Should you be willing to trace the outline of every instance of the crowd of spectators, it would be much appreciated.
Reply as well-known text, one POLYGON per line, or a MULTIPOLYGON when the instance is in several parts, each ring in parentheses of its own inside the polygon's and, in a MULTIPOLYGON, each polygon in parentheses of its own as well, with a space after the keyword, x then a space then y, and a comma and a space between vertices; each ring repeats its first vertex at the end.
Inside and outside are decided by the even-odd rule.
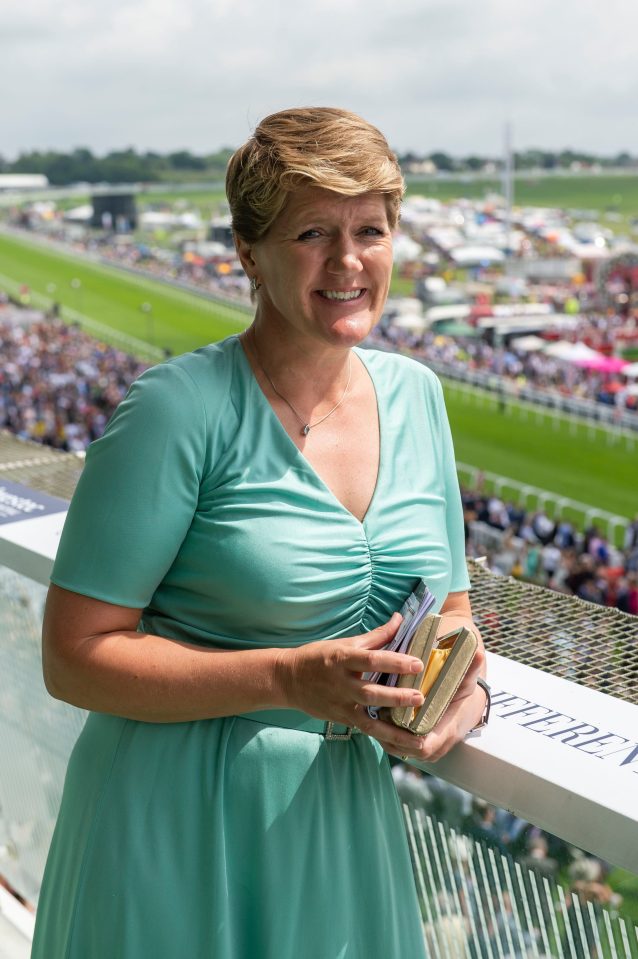
MULTIPOLYGON (((384 345, 407 350, 414 356, 434 364, 442 364, 463 371, 479 371, 497 377, 505 392, 515 395, 520 388, 527 386, 563 397, 571 397, 599 402, 638 412, 638 396, 635 391, 622 389, 634 383, 625 383, 621 374, 611 374, 581 367, 538 350, 526 351, 511 345, 494 346, 480 338, 450 337, 431 331, 416 333, 390 324, 377 328, 371 339, 384 345)), ((578 338, 581 342, 588 338, 595 339, 594 333, 608 342, 612 338, 614 325, 622 322, 622 317, 591 314, 579 325, 578 338)))
MULTIPOLYGON (((638 394, 634 391, 624 392, 622 377, 583 368, 539 351, 524 351, 508 345, 495 347, 484 338, 440 335, 435 331, 417 332, 401 328, 387 318, 372 334, 370 342, 379 341, 384 345, 408 350, 411 354, 435 364, 440 363, 464 371, 480 371, 497 377, 505 391, 515 394, 523 385, 564 397, 572 397, 596 401, 638 413, 638 394)), ((230 252, 224 257, 205 258, 178 248, 158 247, 134 240, 133 236, 99 232, 78 233, 59 223, 54 231, 42 235, 81 254, 101 258, 130 269, 142 270, 163 279, 190 286, 212 294, 233 299, 243 305, 250 305, 248 280, 230 252), (219 260, 223 261, 224 272, 219 272, 219 260)), ((613 347, 616 331, 627 322, 620 314, 605 314, 589 310, 580 317, 577 341, 589 343, 595 348, 606 351, 613 347)))
POLYGON ((66 451, 82 451, 103 432, 107 422, 132 382, 147 366, 131 356, 86 334, 76 325, 70 325, 41 313, 16 307, 5 299, 0 305, 0 347, 2 358, 0 369, 0 426, 24 439, 32 440, 66 451))
MULTIPOLYGON (((147 366, 133 357, 84 333, 78 326, 32 310, 17 307, 6 299, 0 303, 0 343, 3 361, 0 370, 0 425, 18 436, 68 451, 81 451, 102 434, 108 420, 134 380, 147 366)), ((467 534, 474 519, 498 532, 498 547, 488 551, 488 565, 495 572, 521 579, 638 615, 638 519, 628 526, 623 550, 617 548, 595 527, 580 532, 566 519, 551 521, 543 511, 530 514, 517 504, 477 490, 462 491, 467 534)))
MULTIPOLYGON (((471 540, 470 530, 473 520, 485 524, 499 533, 498 546, 487 551, 488 566, 493 572, 536 584, 604 606, 613 607, 630 614, 638 615, 638 516, 626 526, 622 547, 615 546, 596 525, 580 531, 566 518, 552 519, 542 510, 530 513, 514 502, 504 502, 500 497, 477 490, 464 489, 462 493, 467 539, 471 540)), ((468 552, 474 551, 471 541, 468 552)), ((480 546, 477 552, 485 552, 480 546)))

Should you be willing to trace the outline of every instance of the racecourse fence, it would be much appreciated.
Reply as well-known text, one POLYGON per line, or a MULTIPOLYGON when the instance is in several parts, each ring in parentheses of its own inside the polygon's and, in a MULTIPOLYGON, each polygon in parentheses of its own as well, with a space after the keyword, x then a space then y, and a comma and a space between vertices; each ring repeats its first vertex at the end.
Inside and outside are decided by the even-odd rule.
POLYGON ((461 485, 470 489, 492 494, 505 499, 514 499, 527 510, 546 512, 552 519, 567 518, 575 522, 582 531, 593 524, 602 527, 609 541, 618 547, 623 545, 625 528, 629 522, 628 517, 618 515, 549 491, 497 474, 481 470, 474 466, 457 461, 456 466, 461 485))
POLYGON ((547 413, 585 422, 593 428, 605 428, 610 435, 609 443, 625 440, 633 450, 638 430, 638 412, 633 412, 586 399, 543 391, 530 385, 516 385, 498 375, 484 371, 460 368, 452 364, 443 363, 429 359, 423 361, 443 379, 469 391, 480 391, 489 394, 495 407, 499 406, 506 413, 508 404, 515 403, 534 412, 544 409, 547 413))

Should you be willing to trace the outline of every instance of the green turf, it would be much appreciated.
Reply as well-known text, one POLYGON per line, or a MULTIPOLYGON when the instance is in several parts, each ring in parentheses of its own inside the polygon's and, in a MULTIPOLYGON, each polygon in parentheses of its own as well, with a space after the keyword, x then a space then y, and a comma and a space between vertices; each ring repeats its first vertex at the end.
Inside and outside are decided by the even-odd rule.
POLYGON ((392 297, 415 297, 415 280, 406 278, 400 276, 396 264, 393 270, 389 294, 392 297))
MULTIPOLYGON (((514 181, 514 204, 520 206, 550 206, 573 210, 591 210, 603 214, 608 211, 618 212, 623 218, 620 224, 608 223, 613 230, 626 229, 631 217, 638 217, 638 176, 631 174, 614 175, 603 173, 599 175, 585 174, 581 175, 565 174, 535 176, 531 174, 518 174, 514 181)), ((407 194, 427 195, 445 201, 462 197, 470 199, 484 199, 488 194, 503 193, 503 185, 501 179, 470 176, 457 176, 453 178, 428 177, 422 178, 410 177, 407 184, 407 194)), ((226 203, 223 188, 204 187, 194 182, 182 189, 143 190, 136 195, 136 202, 141 209, 154 205, 183 203, 189 207, 199 209, 205 217, 215 213, 226 203)), ((89 193, 56 201, 61 209, 89 202, 90 197, 89 193)))
POLYGON ((75 257, 0 234, 0 273, 68 307, 124 333, 179 354, 243 329, 251 316, 249 312, 234 309, 153 281, 126 274, 119 270, 92 263, 85 258, 75 257), (151 312, 144 312, 141 304, 150 304, 151 312), (72 280, 80 280, 80 286, 74 289, 71 285, 72 280))
MULTIPOLYGON (((638 454, 623 442, 608 444, 606 432, 597 429, 592 436, 589 427, 527 411, 510 401, 505 414, 497 410, 495 397, 447 387, 447 401, 459 460, 481 469, 500 474, 621 515, 632 516, 638 509, 635 477, 638 454)), ((178 353, 221 338, 246 326, 250 315, 165 286, 129 275, 0 234, 0 273, 119 331, 178 353), (152 303, 152 314, 144 314, 141 304, 152 303), (73 278, 81 281, 80 289, 71 288, 73 278), (50 283, 56 284, 55 292, 48 289, 50 283)))
MULTIPOLYGON (((575 210, 589 210, 601 213, 611 210, 621 213, 625 217, 638 216, 638 176, 632 174, 568 175, 536 176, 520 174, 514 180, 514 204, 522 206, 549 206, 575 210)), ((491 193, 503 193, 502 181, 497 178, 488 179, 464 177, 445 179, 432 177, 423 179, 410 178, 407 187, 407 195, 416 194, 433 196, 443 201, 457 198, 482 199, 491 193)), ((194 185, 192 189, 140 193, 136 199, 143 205, 162 202, 171 203, 183 200, 203 210, 215 210, 225 199, 223 192, 198 188, 194 185)))
POLYGON ((608 878, 609 883, 614 890, 622 895, 623 899, 621 910, 621 914, 631 918, 634 923, 638 923, 638 876, 619 868, 614 868, 611 872, 608 878))
MULTIPOLYGON (((632 231, 634 218, 638 218, 638 175, 593 175, 517 176, 515 180, 513 201, 515 206, 553 207, 573 211, 592 211, 596 218, 615 233, 624 235, 632 231), (609 211, 620 216, 620 220, 607 220, 605 215, 609 211)), ((497 179, 459 178, 450 179, 427 178, 410 180, 407 187, 407 194, 425 195, 433 197, 444 202, 462 197, 475 200, 485 199, 489 194, 503 194, 503 183, 497 179)))
MULTIPOLYGON (((593 210, 605 211, 611 209, 623 212, 638 214, 638 175, 577 175, 534 176, 521 174, 516 177, 514 183, 514 201, 516 205, 557 206, 568 209, 593 210)), ((490 193, 502 193, 502 182, 498 179, 472 179, 459 177, 454 179, 427 178, 421 179, 411 179, 407 186, 407 193, 435 196, 442 200, 463 196, 470 198, 481 198, 490 193)))
POLYGON ((478 468, 517 480, 623 516, 632 517, 638 510, 638 438, 629 444, 607 432, 567 418, 556 418, 541 411, 532 411, 512 401, 508 401, 505 412, 499 412, 496 396, 484 393, 461 390, 449 382, 446 386, 446 402, 454 437, 457 460, 478 468))
POLYGON ((195 186, 191 189, 152 191, 143 192, 136 195, 136 203, 142 211, 152 206, 166 204, 172 206, 180 203, 189 209, 197 209, 205 219, 218 213, 226 199, 224 190, 201 189, 195 186))

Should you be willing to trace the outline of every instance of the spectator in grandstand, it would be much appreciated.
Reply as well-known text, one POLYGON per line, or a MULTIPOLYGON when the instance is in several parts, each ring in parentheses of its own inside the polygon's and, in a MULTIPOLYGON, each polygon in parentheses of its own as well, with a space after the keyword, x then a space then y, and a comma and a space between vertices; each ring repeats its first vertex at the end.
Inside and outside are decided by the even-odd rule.
POLYGON ((628 525, 625 532, 625 539, 624 546, 626 550, 630 551, 634 549, 638 549, 638 513, 633 520, 628 525))
POLYGON ((524 867, 532 870, 541 876, 551 878, 555 877, 558 871, 559 865, 557 861, 549 855, 549 845, 545 836, 541 834, 540 835, 532 834, 527 841, 526 854, 519 859, 520 864, 524 867))
POLYGON ((18 436, 68 451, 81 451, 103 433, 106 423, 136 377, 146 368, 145 364, 113 347, 90 337, 77 326, 5 303, 0 309, 0 345, 3 361, 0 371, 0 425, 18 436))
POLYGON ((368 715, 365 705, 420 705, 422 693, 364 680, 368 672, 421 673, 422 661, 384 649, 401 622, 393 613, 423 577, 434 593, 447 630, 472 624, 455 462, 439 383, 424 366, 392 354, 356 350, 383 310, 392 272, 392 235, 404 186, 398 165, 380 131, 345 110, 298 109, 268 117, 230 161, 227 186, 238 250, 257 302, 254 323, 245 333, 154 368, 139 378, 92 449, 70 509, 52 576, 43 635, 46 679, 55 695, 92 710, 69 764, 61 810, 40 896, 32 959, 73 954, 99 959, 173 959, 177 956, 323 957, 424 956, 423 935, 402 818, 385 753, 425 760, 441 757, 485 717, 486 695, 477 681, 485 663, 482 646, 448 711, 432 733, 422 738, 368 715))

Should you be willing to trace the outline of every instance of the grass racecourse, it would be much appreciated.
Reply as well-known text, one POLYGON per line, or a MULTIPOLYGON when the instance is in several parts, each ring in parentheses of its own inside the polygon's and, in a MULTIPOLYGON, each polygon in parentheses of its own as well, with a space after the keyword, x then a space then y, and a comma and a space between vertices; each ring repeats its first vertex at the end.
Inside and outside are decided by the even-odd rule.
MULTIPOLYGON (((620 515, 633 516, 638 509, 638 487, 636 480, 638 457, 635 442, 629 443, 611 433, 568 418, 555 417, 508 400, 505 410, 500 411, 495 398, 478 391, 463 390, 451 383, 446 386, 446 396, 458 460, 490 472, 496 473, 620 515)), ((36 302, 57 301, 66 309, 65 316, 87 322, 87 330, 95 334, 96 322, 101 336, 123 346, 121 338, 128 336, 130 352, 137 352, 135 340, 176 354, 240 331, 249 322, 251 314, 172 287, 46 247, 0 234, 0 283, 15 292, 22 283, 30 289, 36 302)))
POLYGON ((244 328, 250 320, 250 313, 181 290, 167 284, 147 279, 94 262, 85 257, 61 253, 56 249, 0 233, 0 286, 4 277, 26 286, 32 291, 78 314, 80 321, 84 316, 118 332, 177 354, 237 332, 244 328))

